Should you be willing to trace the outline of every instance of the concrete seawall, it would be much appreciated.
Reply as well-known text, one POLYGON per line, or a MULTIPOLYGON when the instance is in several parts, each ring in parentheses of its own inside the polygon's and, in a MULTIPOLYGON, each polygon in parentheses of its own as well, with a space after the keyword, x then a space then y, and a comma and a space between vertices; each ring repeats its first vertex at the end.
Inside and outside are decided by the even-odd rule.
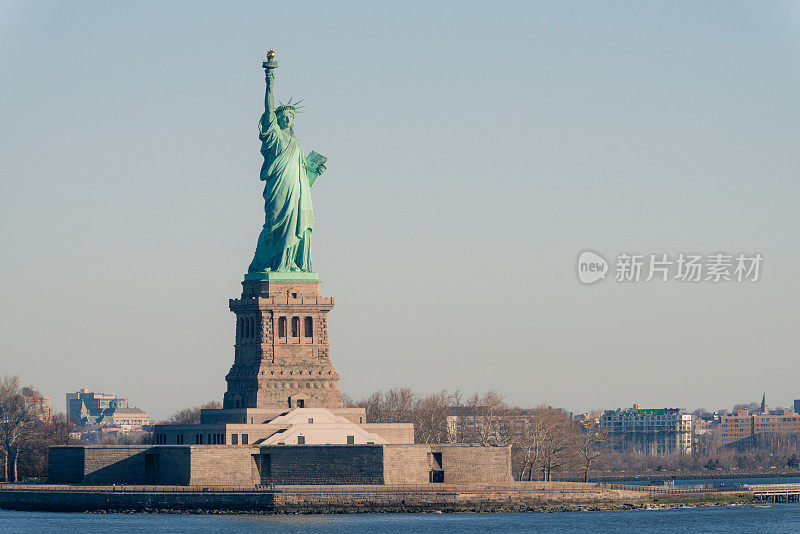
POLYGON ((479 511, 517 511, 563 509, 571 507, 585 509, 606 509, 642 506, 665 498, 685 496, 702 500, 704 494, 717 499, 721 493, 705 493, 694 491, 561 482, 554 483, 526 482, 495 484, 450 484, 363 486, 281 486, 261 489, 217 486, 200 488, 153 486, 116 486, 0 485, 0 508, 23 510, 89 512, 104 511, 167 512, 292 513, 479 511))
POLYGON ((31 511, 76 512, 121 511, 166 511, 207 512, 216 510, 233 512, 274 511, 274 495, 266 493, 240 493, 236 492, 224 493, 219 492, 190 494, 166 492, 102 491, 83 491, 76 489, 70 491, 26 490, 0 490, 0 508, 31 511))

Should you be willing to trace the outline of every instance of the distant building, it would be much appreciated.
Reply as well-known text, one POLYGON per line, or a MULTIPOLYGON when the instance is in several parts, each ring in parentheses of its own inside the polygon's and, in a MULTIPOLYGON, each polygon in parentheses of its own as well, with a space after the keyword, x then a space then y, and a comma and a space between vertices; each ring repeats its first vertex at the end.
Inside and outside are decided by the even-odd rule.
POLYGON ((799 413, 800 415, 800 399, 795 399, 793 404, 795 413, 799 413))
POLYGON ((505 443, 510 435, 512 425, 516 422, 520 422, 534 413, 535 409, 502 409, 499 413, 486 406, 453 406, 448 408, 446 419, 449 440, 452 442, 471 441, 475 440, 493 443, 505 443))
POLYGON ((26 406, 33 409, 41 421, 48 422, 52 420, 51 405, 50 398, 42 396, 35 390, 29 387, 23 387, 21 392, 25 400, 26 406))
POLYGON ((693 429, 695 436, 703 435, 714 430, 719 426, 720 420, 720 416, 718 412, 699 415, 695 414, 693 417, 693 429))
POLYGON ((129 408, 127 399, 118 396, 112 393, 102 393, 92 392, 84 388, 77 392, 66 394, 67 414, 70 420, 81 426, 89 426, 96 425, 134 429, 138 429, 149 424, 149 417, 147 413, 137 408, 129 408))
POLYGON ((139 428, 149 424, 149 415, 145 412, 138 408, 109 408, 98 423, 108 426, 119 427, 123 428, 130 427, 139 428))
POLYGON ((691 454, 693 442, 693 416, 677 408, 642 409, 636 404, 631 408, 627 409, 607 410, 603 413, 600 424, 611 432, 616 448, 620 450, 638 452, 649 455, 691 454))
MULTIPOLYGON (((747 410, 740 410, 734 415, 722 415, 720 424, 723 445, 733 445, 737 444, 746 445, 754 441, 757 436, 771 434, 785 434, 800 433, 800 416, 794 409, 785 409, 780 413, 770 413, 767 406, 764 395, 759 412, 752 414, 747 410)), ((794 401, 797 407, 798 401, 794 401)))

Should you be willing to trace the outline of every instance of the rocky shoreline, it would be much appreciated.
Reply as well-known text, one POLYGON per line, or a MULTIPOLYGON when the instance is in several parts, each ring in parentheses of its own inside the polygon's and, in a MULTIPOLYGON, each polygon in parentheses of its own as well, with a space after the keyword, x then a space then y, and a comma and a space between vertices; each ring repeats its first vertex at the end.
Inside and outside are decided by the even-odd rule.
POLYGON ((449 487, 406 490, 382 486, 347 488, 318 487, 287 488, 270 491, 237 490, 225 491, 190 491, 152 487, 144 488, 106 489, 76 486, 55 488, 0 488, 0 508, 31 511, 118 513, 219 514, 337 514, 364 513, 534 513, 575 511, 600 511, 735 505, 755 503, 753 493, 746 491, 727 491, 645 490, 633 491, 629 489, 591 484, 554 482, 550 483, 515 484, 506 488, 447 485, 449 487))
MULTIPOLYGON (((710 506, 741 506, 755 504, 753 500, 737 499, 730 502, 706 502, 700 501, 693 503, 635 503, 631 502, 617 503, 600 503, 591 505, 567 504, 536 506, 438 507, 420 507, 340 508, 323 508, 284 510, 272 510, 254 509, 250 510, 230 509, 218 509, 214 510, 202 509, 148 508, 140 509, 120 509, 108 510, 102 509, 78 511, 72 511, 76 513, 112 514, 165 514, 188 515, 331 515, 380 513, 385 514, 401 513, 430 514, 443 513, 447 514, 458 513, 547 513, 646 510, 692 508, 710 506)), ((61 510, 38 510, 42 511, 63 511, 61 510)))

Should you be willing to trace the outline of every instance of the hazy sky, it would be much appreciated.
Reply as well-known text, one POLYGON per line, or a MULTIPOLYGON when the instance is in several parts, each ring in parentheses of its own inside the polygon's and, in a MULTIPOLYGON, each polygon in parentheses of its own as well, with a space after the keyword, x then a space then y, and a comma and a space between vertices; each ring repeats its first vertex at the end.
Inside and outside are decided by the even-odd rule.
POLYGON ((20 2, 0 3, 0 278, 0 373, 15 373, 53 398, 54 409, 63 410, 64 394, 82 387, 118 392, 158 419, 184 406, 221 399, 233 357, 234 319, 226 299, 237 297, 263 221, 257 121, 263 110, 263 58, 268 47, 278 52, 277 98, 303 98, 307 107, 295 124, 304 148, 328 155, 328 171, 314 187, 314 265, 336 306, 329 316, 333 358, 342 390, 358 397, 384 387, 410 386, 421 391, 497 389, 522 406, 548 403, 577 411, 631 405, 721 408, 759 399, 764 388, 773 407, 799 398, 800 239, 800 6, 794 2, 442 2, 358 3, 330 2, 20 2), (588 247, 613 260, 618 253, 760 252, 765 260, 757 283, 619 283, 609 279, 587 287, 576 280, 576 256, 588 247))

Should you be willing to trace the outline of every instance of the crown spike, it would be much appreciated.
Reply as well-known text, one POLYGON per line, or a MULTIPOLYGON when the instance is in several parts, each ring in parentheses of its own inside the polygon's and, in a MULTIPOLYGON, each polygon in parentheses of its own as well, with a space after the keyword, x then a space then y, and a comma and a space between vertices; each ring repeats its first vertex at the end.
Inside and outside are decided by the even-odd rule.
POLYGON ((303 100, 292 101, 292 97, 290 97, 288 101, 285 103, 279 101, 279 106, 276 108, 275 113, 280 113, 281 111, 288 110, 292 111, 294 113, 300 113, 305 106, 301 106, 297 105, 303 100))

